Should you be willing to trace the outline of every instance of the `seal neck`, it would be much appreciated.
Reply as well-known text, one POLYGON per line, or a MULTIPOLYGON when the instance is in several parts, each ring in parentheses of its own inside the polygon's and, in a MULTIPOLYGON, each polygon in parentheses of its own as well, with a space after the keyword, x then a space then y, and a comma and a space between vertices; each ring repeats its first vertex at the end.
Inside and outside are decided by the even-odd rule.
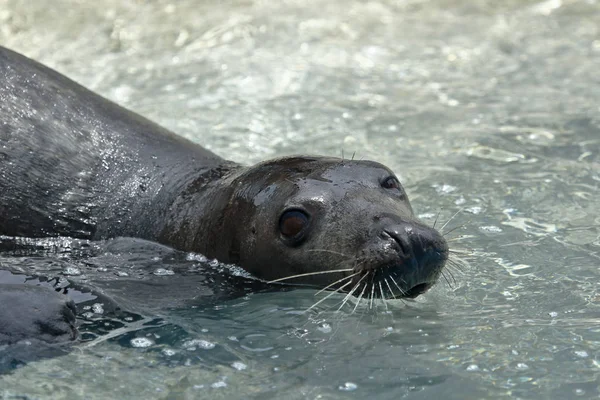
POLYGON ((170 206, 166 215, 166 221, 156 239, 160 242, 171 246, 179 250, 199 253, 209 257, 216 257, 214 249, 221 247, 221 239, 219 233, 222 229, 223 221, 223 216, 229 204, 234 189, 231 183, 243 168, 241 165, 227 161, 201 171, 181 186, 179 193, 170 206))

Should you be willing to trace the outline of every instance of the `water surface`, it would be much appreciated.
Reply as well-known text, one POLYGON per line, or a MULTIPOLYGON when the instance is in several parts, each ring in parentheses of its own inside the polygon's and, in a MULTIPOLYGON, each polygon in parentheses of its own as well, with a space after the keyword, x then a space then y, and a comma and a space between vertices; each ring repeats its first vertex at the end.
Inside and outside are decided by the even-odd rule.
MULTIPOLYGON (((594 0, 502 1, 415 0, 361 1, 342 0, 228 1, 105 1, 101 2, 0 0, 0 43, 46 63, 96 91, 196 141, 225 158, 248 164, 276 156, 308 153, 374 159, 391 167, 402 178, 417 214, 432 224, 438 212, 443 223, 462 210, 448 225, 452 248, 465 250, 469 266, 451 269, 456 281, 443 282, 415 301, 395 301, 336 312, 335 297, 304 313, 319 297, 311 290, 249 294, 231 302, 189 304, 147 319, 134 314, 111 320, 93 310, 81 319, 88 341, 68 355, 32 363, 0 378, 0 397, 51 398, 219 398, 362 399, 497 398, 550 399, 599 398, 600 350, 600 200, 600 3, 594 0)), ((77 280, 111 268, 144 271, 156 279, 183 279, 187 271, 206 262, 182 253, 167 257, 161 248, 149 246, 131 259, 126 247, 98 244, 100 252, 83 256, 72 243, 44 243, 32 253, 2 255, 0 265, 77 280), (154 274, 158 268, 174 271, 173 275, 154 274)), ((176 295, 164 289, 157 301, 176 295)))

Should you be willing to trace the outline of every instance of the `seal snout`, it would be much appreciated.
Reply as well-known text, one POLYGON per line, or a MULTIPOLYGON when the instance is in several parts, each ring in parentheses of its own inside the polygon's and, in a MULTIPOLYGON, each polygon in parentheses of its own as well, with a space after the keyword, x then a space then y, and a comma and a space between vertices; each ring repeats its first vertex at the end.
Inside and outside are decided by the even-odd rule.
POLYGON ((442 236, 434 229, 414 220, 389 221, 379 228, 379 235, 375 235, 375 240, 371 242, 364 254, 367 261, 358 266, 361 278, 365 275, 372 275, 362 280, 367 285, 376 287, 375 294, 381 297, 389 298, 402 297, 414 298, 426 292, 437 280, 443 268, 448 255, 448 245, 442 236))
POLYGON ((437 257, 442 257, 440 261, 445 262, 448 250, 448 244, 441 235, 434 229, 416 222, 402 222, 402 223, 384 227, 382 235, 385 241, 386 235, 389 241, 393 241, 398 255, 399 261, 404 262, 413 259, 418 262, 431 262, 437 257))

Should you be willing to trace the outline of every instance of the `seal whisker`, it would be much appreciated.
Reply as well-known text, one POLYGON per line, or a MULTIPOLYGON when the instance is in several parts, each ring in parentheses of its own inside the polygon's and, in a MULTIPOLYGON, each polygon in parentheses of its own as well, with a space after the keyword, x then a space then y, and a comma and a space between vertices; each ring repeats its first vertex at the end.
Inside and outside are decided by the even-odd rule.
POLYGON ((274 283, 282 281, 296 278, 323 274, 332 273, 346 272, 353 271, 353 269, 351 268, 347 268, 343 269, 331 270, 323 271, 319 271, 301 274, 294 275, 273 280, 266 282, 269 283, 274 283))
POLYGON ((456 286, 457 282, 456 279, 454 275, 450 269, 447 269, 447 273, 449 274, 452 279, 452 280, 456 286))
POLYGON ((448 260, 448 264, 451 265, 455 266, 459 271, 464 272, 463 268, 469 268, 470 266, 469 262, 463 258, 460 257, 454 254, 452 254, 450 258, 448 260))
MULTIPOLYGON (((394 293, 387 279, 388 278, 384 279, 385 282, 387 286, 390 291, 391 295, 393 296, 393 292, 394 293)), ((401 301, 405 304, 404 300, 401 298, 397 298, 401 301)), ((391 299, 395 299, 395 297, 391 297, 393 298, 391 299)))
POLYGON ((402 278, 397 275, 397 273, 393 274, 401 281, 399 282, 406 284, 407 282, 402 278))
MULTIPOLYGON (((448 251, 451 253, 463 254, 472 255, 473 253, 473 252, 468 250, 454 249, 449 249, 448 251)), ((449 239, 448 241, 456 240, 459 238, 449 239)))
POLYGON ((401 288, 391 274, 389 277, 395 285, 399 290, 401 295, 404 295, 405 294, 404 290, 401 289, 401 288))
POLYGON ((441 213, 441 209, 437 214, 432 227, 433 227, 434 230, 436 225, 436 224, 441 213))
MULTIPOLYGON (((469 237, 470 236, 465 235, 461 235, 453 238, 449 238, 445 240, 448 242, 450 242, 459 241, 469 237)), ((454 250, 450 250, 448 251, 452 251, 454 250)))
MULTIPOLYGON (((324 291, 328 289, 336 284, 348 279, 350 279, 355 276, 359 274, 361 272, 357 272, 353 274, 340 279, 332 283, 315 293, 315 297, 316 296, 324 291)), ((339 291, 339 289, 338 289, 335 291, 339 291)))
POLYGON ((452 285, 448 279, 444 271, 442 271, 441 274, 444 279, 450 288, 453 289, 452 285))
POLYGON ((347 294, 342 301, 342 303, 338 309, 338 311, 342 309, 344 305, 345 305, 352 295, 360 286, 361 281, 369 274, 365 274, 358 280, 356 284, 350 292, 348 293, 347 294))
POLYGON ((452 259, 447 260, 449 268, 450 267, 453 267, 457 269, 458 271, 463 272, 463 269, 462 269, 464 265, 457 261, 452 259))
POLYGON ((381 282, 380 280, 378 283, 381 295, 381 298, 386 310, 387 312, 388 310, 388 306, 384 294, 381 282))
MULTIPOLYGON (((460 225, 453 228, 446 232, 442 233, 442 236, 445 236, 453 232, 458 229, 462 228, 466 226, 466 222, 465 224, 460 225)), ((467 223, 469 222, 471 221, 467 221, 467 223)))
POLYGON ((393 296, 393 291, 387 279, 388 278, 384 278, 384 282, 385 282, 390 292, 390 295, 393 296))
MULTIPOLYGON (((351 315, 355 312, 360 302, 367 287, 366 283, 363 287, 363 289, 360 294, 356 304, 352 311, 351 315)), ((367 276, 368 274, 364 275, 367 276)))
POLYGON ((444 229, 448 224, 451 221, 461 212, 464 210, 464 207, 462 207, 439 229, 440 232, 444 230, 444 229))
MULTIPOLYGON (((337 291, 332 291, 332 292, 320 300, 315 303, 307 309, 304 311, 306 312, 310 311, 312 309, 322 302, 326 300, 330 297, 339 292, 337 291)), ((340 286, 340 290, 352 283, 351 281, 349 282, 348 282, 341 287, 340 286)))
POLYGON ((448 262, 447 269, 450 270, 450 266, 451 267, 455 268, 457 272, 463 273, 464 271, 457 265, 449 261, 448 262))
POLYGON ((374 295, 375 290, 374 277, 372 277, 371 282, 371 289, 370 304, 369 309, 372 309, 373 307, 373 301, 375 296, 374 295))

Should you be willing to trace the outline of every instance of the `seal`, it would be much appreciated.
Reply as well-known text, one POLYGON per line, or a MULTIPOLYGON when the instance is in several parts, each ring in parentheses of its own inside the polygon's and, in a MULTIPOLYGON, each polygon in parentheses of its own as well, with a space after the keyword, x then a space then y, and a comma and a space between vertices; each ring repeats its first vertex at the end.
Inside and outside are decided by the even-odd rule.
POLYGON ((34 237, 66 236, 83 239, 97 240, 118 237, 133 237, 161 243, 183 251, 196 252, 223 262, 237 264, 255 276, 267 280, 311 285, 361 296, 392 298, 417 296, 431 287, 440 275, 448 255, 448 246, 441 234, 416 218, 406 193, 394 173, 381 163, 325 157, 296 156, 270 160, 248 167, 227 160, 90 91, 55 71, 8 49, 0 48, 0 235, 34 237))
POLYGON ((26 338, 34 338, 48 342, 61 342, 74 340, 79 335, 75 326, 76 307, 74 302, 66 296, 62 295, 47 287, 30 285, 6 284, 0 284, 0 304, 4 305, 0 309, 0 345, 11 344, 26 338))

